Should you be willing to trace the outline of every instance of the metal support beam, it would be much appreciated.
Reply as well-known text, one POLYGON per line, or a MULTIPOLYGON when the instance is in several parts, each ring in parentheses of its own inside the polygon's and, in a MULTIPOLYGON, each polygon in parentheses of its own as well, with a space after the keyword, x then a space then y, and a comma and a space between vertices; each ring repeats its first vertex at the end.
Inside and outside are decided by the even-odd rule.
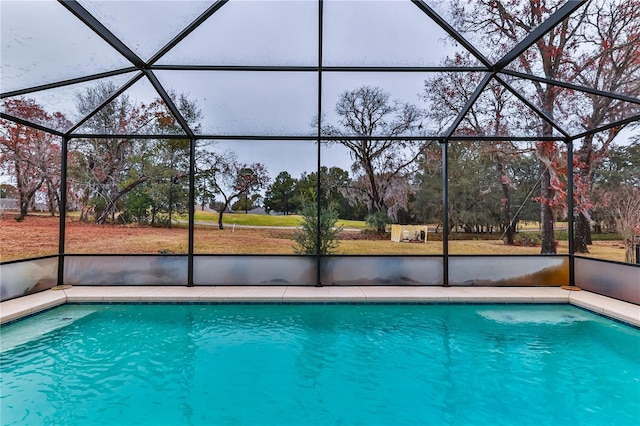
MULTIPOLYGON (((193 65, 171 64, 159 64, 150 66, 150 69, 155 70, 198 71, 227 71, 250 72, 260 71, 273 72, 318 72, 318 66, 282 66, 260 65, 193 65)), ((412 66, 408 67, 398 66, 323 66, 323 71, 339 73, 362 72, 419 73, 454 72, 490 72, 490 68, 478 66, 453 67, 441 66, 428 67, 412 66)))
POLYGON ((192 287, 194 284, 193 278, 194 264, 194 238, 195 216, 195 163, 196 147, 197 141, 191 138, 190 143, 189 174, 189 187, 188 230, 188 269, 187 286, 192 287))
POLYGON ((608 124, 573 136, 572 140, 580 139, 589 135, 597 133, 617 127, 622 127, 634 122, 640 121, 640 113, 639 115, 635 115, 631 117, 608 124))
POLYGON ((322 286, 321 277, 322 256, 320 252, 321 244, 321 215, 322 211, 320 202, 321 186, 321 146, 322 142, 321 138, 322 134, 322 92, 323 70, 322 66, 323 60, 323 0, 319 0, 318 5, 318 65, 317 76, 318 82, 317 109, 317 172, 316 195, 317 232, 316 247, 316 287, 322 286))
POLYGON ((534 29, 520 42, 515 46, 499 60, 494 64, 494 71, 500 71, 523 53, 532 45, 559 24, 581 6, 586 3, 586 0, 569 0, 538 26, 534 29))
POLYGON ((574 244, 575 240, 575 221, 574 216, 575 212, 574 191, 574 187, 575 183, 574 179, 573 154, 573 141, 569 139, 566 141, 567 157, 567 198, 568 218, 568 237, 569 265, 569 284, 574 287, 575 283, 575 272, 574 268, 575 252, 575 248, 574 244))
POLYGON ((587 93, 598 96, 606 97, 630 103, 640 104, 640 98, 633 97, 621 94, 611 92, 607 92, 583 86, 568 83, 560 81, 513 71, 507 70, 503 70, 499 73, 546 84, 556 86, 571 90, 587 93))
MULTIPOLYGON (((110 103, 123 93, 130 87, 143 77, 144 73, 140 72, 132 78, 119 89, 105 99, 97 106, 95 108, 69 129, 67 130, 66 134, 70 135, 101 110, 110 103)), ((113 135, 109 136, 113 138, 113 135)))
POLYGON ((194 138, 195 135, 184 117, 175 105, 175 104, 166 91, 162 85, 158 80, 155 75, 151 70, 145 70, 144 72, 147 77, 158 93, 161 99, 163 100, 167 107, 174 116, 183 130, 190 138, 194 138))
POLYGON ((472 66, 451 67, 445 66, 423 67, 415 66, 407 67, 377 66, 379 67, 365 66, 326 66, 323 70, 330 72, 393 72, 404 73, 408 72, 429 73, 454 72, 488 72, 492 71, 488 67, 472 66))
MULTIPOLYGON (((234 135, 212 134, 199 134, 192 136, 196 139, 201 140, 229 140, 252 141, 318 141, 318 135, 234 135)), ((193 138, 185 134, 119 134, 97 133, 75 133, 71 132, 67 135, 72 138, 97 139, 101 139, 117 137, 121 139, 189 139, 193 138)), ((447 139, 453 141, 477 141, 481 142, 508 141, 520 142, 537 141, 563 141, 567 138, 560 136, 486 136, 481 137, 475 136, 466 136, 464 135, 458 136, 453 135, 447 139)), ((405 136, 399 136, 395 137, 387 136, 357 136, 349 137, 321 136, 320 140, 324 142, 329 141, 335 141, 348 139, 355 140, 366 140, 370 141, 385 140, 405 141, 410 140, 433 141, 440 141, 445 135, 437 135, 433 136, 423 136, 414 138, 405 136)), ((59 132, 54 134, 62 135, 64 134, 59 132)), ((639 118, 631 121, 640 121, 639 118)))
POLYGON ((502 79, 497 75, 493 77, 522 102, 553 127, 559 132, 566 138, 568 138, 571 136, 553 120, 547 116, 547 114, 543 111, 527 100, 521 93, 516 90, 507 82, 502 79))
POLYGON ((446 21, 441 17, 422 0, 412 0, 413 3, 422 11, 426 14, 438 25, 483 64, 488 68, 492 68, 492 65, 489 60, 446 21))
MULTIPOLYGON (((189 140, 192 138, 185 134, 133 134, 127 133, 123 134, 111 133, 97 133, 93 134, 89 133, 69 133, 68 136, 75 139, 110 139, 114 138, 125 139, 151 140, 166 139, 174 139, 189 140)), ((219 137, 198 137, 198 139, 216 139, 219 137)), ((225 139, 223 136, 219 139, 225 139)))
POLYGON ((75 0, 58 0, 62 5, 110 45, 136 67, 140 69, 147 68, 145 62, 139 57, 127 46, 97 19, 75 0))
POLYGON ((443 286, 449 286, 448 262, 449 258, 449 235, 448 204, 448 141, 445 140, 440 142, 442 153, 442 192, 443 214, 442 220, 443 222, 443 241, 442 245, 443 255, 443 286))
POLYGON ((206 10, 197 18, 164 46, 149 60, 149 65, 153 64, 156 62, 196 29, 212 15, 228 2, 228 0, 218 0, 206 10))
POLYGON ((61 161, 60 165, 61 169, 60 186, 59 220, 59 231, 58 254, 57 286, 64 285, 65 249, 66 225, 67 195, 67 167, 68 147, 69 137, 62 137, 61 156, 61 161))
POLYGON ((493 73, 487 73, 482 80, 478 85, 475 90, 462 109, 459 113, 454 122, 449 128, 445 134, 445 138, 447 139, 452 136, 452 135, 464 118, 480 95, 488 84, 492 77, 493 77, 493 73))
POLYGON ((132 67, 95 74, 83 77, 75 78, 56 82, 13 91, 0 94, 0 99, 25 95, 35 92, 63 87, 70 85, 82 83, 104 78, 111 77, 127 73, 136 71, 138 68, 132 67))
POLYGON ((58 136, 62 137, 65 135, 61 132, 36 123, 31 122, 15 116, 8 114, 4 112, 0 112, 0 118, 15 122, 15 123, 19 124, 49 133, 58 136))

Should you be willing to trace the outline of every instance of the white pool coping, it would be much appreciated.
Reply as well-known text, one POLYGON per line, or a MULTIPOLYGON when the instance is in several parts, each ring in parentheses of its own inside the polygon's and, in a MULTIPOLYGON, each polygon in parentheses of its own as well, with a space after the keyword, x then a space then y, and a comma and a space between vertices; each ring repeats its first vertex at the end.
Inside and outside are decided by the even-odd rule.
POLYGON ((608 317, 640 327, 640 306, 585 291, 566 290, 559 287, 437 287, 433 286, 417 287, 384 286, 318 287, 294 286, 200 286, 193 287, 178 286, 75 286, 59 290, 50 290, 6 301, 0 303, 0 324, 67 303, 132 302, 151 303, 155 302, 228 303, 346 303, 496 303, 566 303, 578 306, 608 317))

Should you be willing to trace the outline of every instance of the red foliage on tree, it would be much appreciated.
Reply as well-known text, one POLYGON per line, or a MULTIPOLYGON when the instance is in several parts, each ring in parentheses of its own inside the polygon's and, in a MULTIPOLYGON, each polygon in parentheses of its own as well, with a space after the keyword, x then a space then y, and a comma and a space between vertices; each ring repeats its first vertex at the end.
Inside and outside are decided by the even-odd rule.
MULTIPOLYGON (((55 135, 20 124, 6 120, 2 120, 0 139, 0 167, 14 179, 18 197, 19 212, 18 220, 22 220, 27 215, 28 209, 34 204, 37 192, 42 192, 45 196, 50 212, 54 214, 60 204, 59 195, 61 160, 61 150, 60 139, 55 135)), ((47 112, 32 99, 18 98, 3 101, 3 108, 8 114, 53 128, 68 128, 70 124, 63 114, 57 112, 52 114, 47 112)))
MULTIPOLYGON (((141 185, 153 179, 165 181, 169 179, 178 179, 186 176, 188 172, 176 171, 166 172, 166 164, 164 169, 158 164, 163 156, 156 151, 166 152, 169 148, 160 149, 161 141, 131 139, 118 137, 119 134, 139 134, 170 133, 178 130, 178 126, 175 119, 161 99, 156 97, 151 103, 135 102, 123 94, 91 116, 82 127, 89 133, 113 134, 113 138, 74 140, 69 150, 69 198, 75 198, 83 207, 83 213, 88 209, 95 210, 95 222, 99 224, 106 223, 109 218, 115 219, 119 203, 123 197, 141 185)), ((78 112, 82 115, 89 114, 116 88, 108 84, 97 84, 77 94, 76 101, 78 112)), ((182 103, 190 103, 183 95, 176 98, 182 103)), ((197 110, 191 118, 195 120, 200 119, 197 110)))
MULTIPOLYGON (((571 61, 576 83, 592 88, 636 97, 640 96, 640 1, 636 0, 622 1, 592 2, 589 6, 590 13, 585 18, 584 29, 579 36, 582 53, 571 61)), ((576 153, 575 176, 575 191, 579 196, 576 205, 578 220, 575 246, 577 252, 588 253, 587 245, 591 243, 590 227, 592 204, 589 200, 593 194, 594 173, 608 154, 611 144, 623 127, 615 127, 606 131, 583 138, 576 153)), ((588 103, 577 111, 580 118, 579 125, 586 130, 640 113, 640 105, 628 103, 608 97, 585 94, 588 103)))
MULTIPOLYGON (((540 39, 512 63, 509 68, 550 79, 580 84, 588 87, 637 97, 640 92, 640 0, 614 0, 605 2, 588 2, 540 39)), ((485 43, 499 54, 512 47, 546 19, 559 5, 554 0, 512 0, 499 2, 492 0, 456 0, 453 5, 454 25, 473 39, 478 33, 485 43)), ((526 93, 551 120, 568 119, 573 115, 578 117, 579 126, 589 129, 638 113, 636 106, 606 97, 568 91, 560 86, 531 80, 532 93, 526 93)), ((552 142, 539 142, 537 151, 545 173, 542 178, 540 196, 536 198, 541 204, 542 238, 542 253, 556 253, 553 231, 554 210, 561 207, 566 186, 563 168, 558 161, 557 144, 552 142)), ((581 225, 578 229, 578 236, 588 231, 588 212, 594 169, 606 154, 611 142, 621 129, 614 128, 606 133, 585 137, 577 154, 575 195, 581 225)), ((553 136, 554 128, 546 120, 540 127, 539 136, 553 136)), ((579 250, 586 251, 586 244, 579 244, 579 250)))

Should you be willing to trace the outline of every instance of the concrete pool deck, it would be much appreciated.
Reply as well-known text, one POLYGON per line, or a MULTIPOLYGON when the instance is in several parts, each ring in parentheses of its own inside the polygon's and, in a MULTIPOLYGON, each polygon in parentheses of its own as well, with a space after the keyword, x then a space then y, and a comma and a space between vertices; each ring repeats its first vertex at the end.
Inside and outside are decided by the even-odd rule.
POLYGON ((109 303, 113 302, 148 303, 176 302, 197 303, 346 303, 550 303, 566 303, 578 306, 608 317, 640 327, 640 306, 585 291, 566 290, 559 287, 440 287, 360 286, 342 287, 332 286, 318 287, 296 286, 197 286, 193 287, 179 286, 75 286, 63 289, 46 291, 6 301, 0 303, 0 324, 67 303, 109 303))

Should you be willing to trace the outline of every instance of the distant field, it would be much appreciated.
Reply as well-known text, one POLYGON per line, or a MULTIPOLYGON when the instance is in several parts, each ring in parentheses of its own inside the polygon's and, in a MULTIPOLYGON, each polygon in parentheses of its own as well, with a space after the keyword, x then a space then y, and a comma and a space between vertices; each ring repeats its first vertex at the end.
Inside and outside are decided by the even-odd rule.
MULTIPOLYGON (((296 215, 279 216, 235 213, 225 213, 223 216, 223 224, 232 224, 254 226, 298 226, 300 220, 300 216, 296 215)), ((197 211, 195 213, 195 221, 200 222, 210 222, 217 223, 219 214, 215 212, 197 211)), ((182 219, 187 220, 186 215, 182 219)))
MULTIPOLYGON (((293 227, 300 226, 302 218, 300 215, 266 215, 254 214, 232 213, 225 213, 223 216, 223 224, 228 225, 234 224, 248 226, 270 226, 293 227)), ((218 213, 214 212, 200 211, 196 210, 195 215, 195 221, 200 222, 208 222, 217 223, 218 219, 218 213)), ((367 226, 364 221, 344 220, 339 220, 337 225, 346 228, 363 229, 367 226)), ((187 216, 182 216, 180 220, 187 220, 187 216)))

